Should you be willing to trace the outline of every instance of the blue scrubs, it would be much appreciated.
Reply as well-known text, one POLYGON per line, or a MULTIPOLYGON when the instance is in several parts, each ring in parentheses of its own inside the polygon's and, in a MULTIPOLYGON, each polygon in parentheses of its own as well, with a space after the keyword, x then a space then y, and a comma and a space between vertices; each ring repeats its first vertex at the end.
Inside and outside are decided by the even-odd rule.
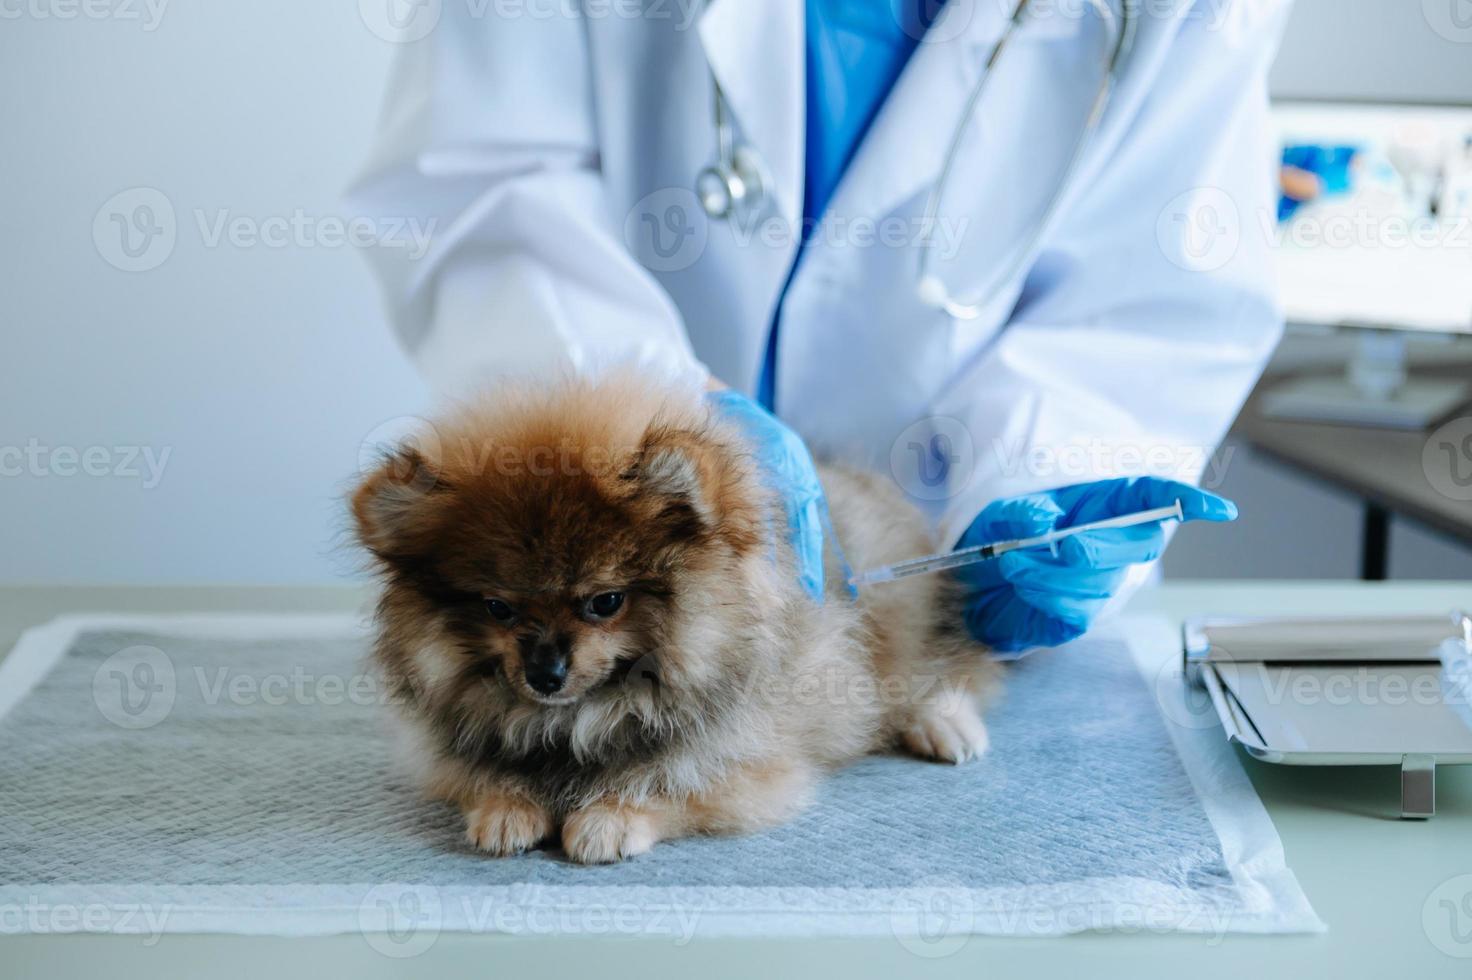
POLYGON ((803 201, 803 233, 769 331, 764 364, 758 382, 758 400, 769 410, 774 408, 776 349, 782 302, 807 245, 857 147, 924 32, 935 19, 944 0, 806 0, 806 129, 803 201))

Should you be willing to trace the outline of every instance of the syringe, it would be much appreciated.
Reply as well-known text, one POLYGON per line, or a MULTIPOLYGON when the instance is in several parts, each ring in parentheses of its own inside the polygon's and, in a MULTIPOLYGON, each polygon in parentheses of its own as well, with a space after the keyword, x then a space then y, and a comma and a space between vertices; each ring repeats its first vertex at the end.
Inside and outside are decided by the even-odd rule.
POLYGON ((1070 537, 1091 531, 1132 527, 1167 520, 1183 520, 1182 503, 1178 500, 1172 505, 1058 529, 1033 537, 996 542, 908 560, 868 570, 854 575, 849 581, 855 586, 877 584, 964 566, 992 559, 1015 550, 1053 545, 1070 537))

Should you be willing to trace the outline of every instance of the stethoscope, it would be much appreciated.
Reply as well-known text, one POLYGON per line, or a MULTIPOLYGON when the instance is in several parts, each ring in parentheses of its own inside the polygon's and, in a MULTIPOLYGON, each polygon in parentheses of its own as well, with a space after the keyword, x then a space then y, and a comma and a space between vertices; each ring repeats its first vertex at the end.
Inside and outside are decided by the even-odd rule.
MULTIPOLYGON (((1014 251, 1014 261, 979 291, 980 300, 967 302, 954 298, 940 276, 933 269, 934 226, 957 160, 967 121, 971 119, 1004 50, 1024 23, 1032 7, 1032 0, 1018 0, 1007 26, 992 49, 982 71, 965 104, 943 158, 941 170, 926 202, 921 229, 916 290, 921 301, 960 319, 976 319, 988 307, 986 300, 998 287, 1014 278, 1036 249, 1054 217, 1110 101, 1124 61, 1132 45, 1136 24, 1132 0, 1122 0, 1117 17, 1107 0, 1086 0, 1114 30, 1101 84, 1056 187, 1024 247, 1014 251)), ((763 207, 770 182, 760 157, 752 147, 736 140, 724 94, 715 82, 713 114, 717 139, 717 160, 697 173, 695 189, 703 210, 712 220, 739 220, 756 213, 763 207)))

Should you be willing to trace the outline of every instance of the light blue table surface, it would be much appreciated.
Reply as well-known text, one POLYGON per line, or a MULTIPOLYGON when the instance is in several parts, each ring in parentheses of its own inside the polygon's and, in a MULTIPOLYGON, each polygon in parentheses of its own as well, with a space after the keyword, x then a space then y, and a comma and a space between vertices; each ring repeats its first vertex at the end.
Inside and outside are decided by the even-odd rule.
MULTIPOLYGON (((912 976, 1147 978, 1400 977, 1417 980, 1472 977, 1472 769, 1443 769, 1438 776, 1438 816, 1424 824, 1400 821, 1398 774, 1391 768, 1312 769, 1269 766, 1244 758, 1244 763, 1281 836, 1289 863, 1330 932, 1314 936, 1241 936, 1080 935, 1044 941, 971 937, 940 957, 922 957, 894 939, 848 940, 695 941, 679 947, 667 941, 445 934, 412 960, 384 957, 358 935, 297 939, 168 934, 149 946, 141 936, 0 936, 0 978, 151 978, 167 976, 264 978, 473 975, 501 977, 638 975, 642 979, 790 976, 847 978, 912 976)), ((1197 613, 1233 614, 1432 613, 1472 604, 1472 583, 1292 583, 1258 582, 1167 585, 1139 594, 1129 611, 1158 613, 1174 619, 1197 613)), ((0 588, 0 646, 7 650, 21 631, 66 612, 347 611, 363 608, 366 593, 350 588, 180 588, 0 588)))

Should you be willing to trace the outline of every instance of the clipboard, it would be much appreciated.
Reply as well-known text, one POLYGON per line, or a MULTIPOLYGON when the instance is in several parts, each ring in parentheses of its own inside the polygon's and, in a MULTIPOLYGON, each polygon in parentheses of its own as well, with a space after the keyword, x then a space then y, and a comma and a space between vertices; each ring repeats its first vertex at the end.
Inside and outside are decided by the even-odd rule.
POLYGON ((1427 819, 1435 813, 1435 766, 1472 763, 1472 615, 1461 611, 1441 616, 1386 618, 1193 618, 1183 625, 1183 657, 1186 680, 1205 689, 1230 741, 1261 761, 1289 765, 1396 765, 1401 768, 1402 818, 1427 819))

